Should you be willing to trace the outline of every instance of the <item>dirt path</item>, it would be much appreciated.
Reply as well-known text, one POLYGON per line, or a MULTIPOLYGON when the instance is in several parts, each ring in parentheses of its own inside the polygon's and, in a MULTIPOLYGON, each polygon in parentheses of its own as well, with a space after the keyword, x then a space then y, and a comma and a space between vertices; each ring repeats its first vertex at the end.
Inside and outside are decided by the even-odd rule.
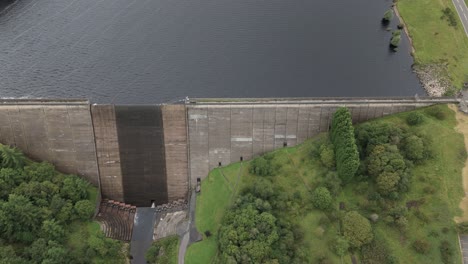
MULTIPOLYGON (((468 158, 465 162, 465 165, 462 171, 463 185, 465 196, 460 203, 459 206, 462 209, 463 213, 461 217, 455 217, 454 219, 457 223, 459 222, 468 221, 468 158)), ((456 130, 464 135, 464 139, 465 149, 468 149, 468 115, 465 114, 458 110, 456 105, 449 105, 450 108, 455 111, 456 115, 457 123, 456 130)))

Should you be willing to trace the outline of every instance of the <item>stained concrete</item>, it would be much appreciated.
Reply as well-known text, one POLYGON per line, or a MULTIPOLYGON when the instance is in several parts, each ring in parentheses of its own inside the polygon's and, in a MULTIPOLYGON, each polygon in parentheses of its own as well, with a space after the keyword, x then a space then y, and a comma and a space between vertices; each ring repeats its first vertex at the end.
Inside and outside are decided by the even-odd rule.
POLYGON ((210 170, 216 167, 220 164, 225 165, 239 161, 241 157, 246 160, 284 146, 294 146, 319 133, 329 131, 334 112, 340 107, 346 106, 350 109, 353 123, 359 123, 376 118, 438 103, 447 103, 456 102, 455 98, 316 98, 306 99, 193 99, 186 105, 188 120, 189 162, 191 186, 195 186, 197 178, 204 179, 210 170))

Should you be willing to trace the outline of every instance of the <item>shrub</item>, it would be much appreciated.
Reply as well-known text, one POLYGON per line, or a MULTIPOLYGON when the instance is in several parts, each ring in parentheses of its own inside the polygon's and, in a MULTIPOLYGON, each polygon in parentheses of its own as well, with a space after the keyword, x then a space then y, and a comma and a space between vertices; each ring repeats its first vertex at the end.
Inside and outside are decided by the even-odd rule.
POLYGON ((453 10, 448 7, 442 10, 443 16, 442 14, 441 19, 445 19, 449 24, 449 26, 456 27, 457 27, 457 20, 456 16, 453 11, 453 10))
POLYGON ((370 243, 373 239, 372 227, 368 219, 367 219, 355 211, 351 211, 346 213, 343 220, 343 232, 344 236, 349 242, 350 246, 355 248, 359 248, 364 245, 370 243))
POLYGON ((252 174, 260 176, 268 176, 272 175, 273 169, 272 171, 272 166, 271 161, 266 159, 263 157, 259 157, 255 159, 254 159, 251 164, 249 170, 252 174))
POLYGON ((333 145, 327 144, 323 144, 320 148, 320 159, 323 165, 329 169, 333 168, 335 165, 335 156, 333 148, 333 145))
POLYGON ((441 254, 442 262, 445 264, 453 263, 453 256, 454 254, 453 249, 450 244, 447 240, 443 240, 445 241, 442 241, 440 247, 439 247, 441 254))
POLYGON ((403 149, 407 158, 413 161, 420 161, 424 159, 425 157, 425 147, 423 141, 420 137, 413 135, 406 138, 405 139, 403 143, 403 149))
POLYGON ((332 198, 329 191, 324 187, 319 187, 314 190, 314 191, 312 195, 312 201, 314 205, 317 209, 325 210, 330 208, 332 202, 332 198))
POLYGON ((384 172, 380 174, 377 178, 377 186, 379 190, 379 192, 383 195, 387 195, 397 190, 397 185, 400 179, 400 177, 397 173, 393 172, 388 172, 384 171, 384 172))
POLYGON ((392 9, 390 9, 385 12, 383 17, 382 20, 386 22, 390 22, 393 19, 394 13, 392 9))
POLYGON ((425 111, 425 113, 438 119, 439 120, 445 120, 447 116, 445 112, 439 107, 441 106, 434 106, 427 108, 425 111))
POLYGON ((394 48, 396 48, 400 45, 401 41, 401 34, 399 30, 397 30, 392 32, 392 37, 390 41, 391 46, 394 48))
POLYGON ((424 115, 419 112, 411 112, 406 118, 406 122, 410 125, 412 126, 422 124, 424 121, 424 115))
POLYGON ((459 233, 464 234, 468 234, 468 222, 462 222, 457 224, 457 229, 459 233))
POLYGON ((362 247, 361 252, 361 264, 375 264, 377 263, 382 264, 391 264, 396 263, 393 256, 390 255, 390 251, 384 241, 380 239, 377 239, 362 247))
POLYGON ((421 239, 413 242, 412 246, 415 251, 420 254, 426 254, 430 252, 430 243, 427 241, 423 239, 421 239))
POLYGON ((348 241, 343 237, 342 236, 338 236, 333 240, 332 245, 332 249, 335 254, 341 257, 342 256, 346 255, 348 251, 349 245, 348 241))

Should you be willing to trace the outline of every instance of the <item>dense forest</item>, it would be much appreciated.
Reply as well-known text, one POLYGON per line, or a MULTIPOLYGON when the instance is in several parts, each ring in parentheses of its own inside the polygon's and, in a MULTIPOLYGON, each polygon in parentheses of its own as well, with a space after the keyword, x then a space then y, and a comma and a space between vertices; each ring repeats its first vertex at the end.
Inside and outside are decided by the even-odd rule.
POLYGON ((73 175, 65 175, 57 172, 51 164, 43 162, 39 163, 28 160, 18 149, 0 145, 0 263, 16 264, 27 263, 56 264, 71 263, 121 263, 124 258, 121 242, 105 238, 100 230, 99 225, 91 220, 95 212, 97 189, 83 179, 73 175))

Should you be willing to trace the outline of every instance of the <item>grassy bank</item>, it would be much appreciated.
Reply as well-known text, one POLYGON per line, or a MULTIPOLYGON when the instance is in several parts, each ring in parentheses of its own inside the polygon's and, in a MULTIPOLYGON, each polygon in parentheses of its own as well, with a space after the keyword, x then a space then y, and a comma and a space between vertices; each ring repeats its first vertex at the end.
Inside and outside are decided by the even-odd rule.
POLYGON ((437 1, 427 0, 398 0, 397 6, 411 36, 415 50, 414 58, 416 63, 421 65, 440 64, 447 64, 447 76, 455 87, 461 88, 464 82, 468 82, 468 38, 465 33, 460 20, 451 0, 441 0, 437 1), (457 26, 452 28, 446 20, 441 19, 443 14, 442 10, 449 7, 454 13, 458 22, 457 26))
MULTIPOLYGON (((367 218, 373 213, 378 213, 379 219, 372 226, 375 238, 380 244, 385 246, 397 263, 441 263, 441 252, 439 248, 441 241, 447 240, 453 252, 453 263, 459 263, 461 259, 453 217, 462 213, 458 207, 463 195, 461 172, 464 165, 465 157, 463 136, 455 131, 456 122, 453 111, 446 106, 438 106, 446 119, 440 120, 428 114, 427 109, 416 110, 424 115, 426 122, 417 126, 408 126, 405 121, 408 113, 402 113, 377 120, 370 123, 388 123, 394 127, 401 127, 412 133, 430 138, 433 157, 423 163, 413 166, 410 190, 402 194, 398 201, 388 201, 405 208, 417 201, 417 209, 409 207, 407 214, 408 225, 405 231, 400 230, 385 220, 388 213, 384 210, 374 208, 369 197, 371 186, 365 181, 351 182, 341 189, 334 198, 333 205, 335 214, 316 209, 311 205, 311 191, 322 185, 329 172, 322 164, 317 156, 313 154, 328 136, 324 133, 294 148, 284 148, 273 152, 272 163, 276 169, 275 176, 267 176, 275 188, 291 199, 284 211, 276 212, 284 220, 291 222, 304 236, 297 246, 306 257, 308 263, 319 263, 324 260, 328 263, 352 263, 351 254, 359 261, 361 255, 358 250, 340 257, 332 251, 333 242, 340 230, 340 214, 337 206, 343 205, 345 211, 355 210, 367 218), (417 253, 413 248, 413 242, 420 239, 426 239, 431 250, 423 254, 417 253)), ((189 247, 185 258, 187 263, 212 263, 218 253, 218 231, 224 214, 239 194, 239 190, 252 184, 257 176, 251 174, 248 169, 250 162, 244 162, 242 169, 238 163, 222 168, 224 177, 220 169, 214 169, 202 183, 202 192, 197 198, 196 224, 200 232, 210 231, 211 236, 204 235, 204 240, 189 247), (240 170, 241 176, 238 190, 232 188, 240 170)))

